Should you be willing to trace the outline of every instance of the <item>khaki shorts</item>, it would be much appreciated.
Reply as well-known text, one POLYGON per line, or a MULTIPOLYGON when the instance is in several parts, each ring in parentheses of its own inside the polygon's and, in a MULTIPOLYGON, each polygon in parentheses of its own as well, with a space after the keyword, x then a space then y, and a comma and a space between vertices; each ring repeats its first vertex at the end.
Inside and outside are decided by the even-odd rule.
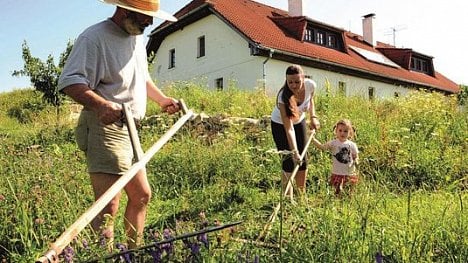
POLYGON ((79 148, 85 152, 87 160, 88 173, 103 173, 123 175, 132 165, 133 153, 128 131, 126 124, 121 126, 115 124, 105 125, 100 122, 93 111, 83 110, 80 115, 75 133, 77 143, 79 148))

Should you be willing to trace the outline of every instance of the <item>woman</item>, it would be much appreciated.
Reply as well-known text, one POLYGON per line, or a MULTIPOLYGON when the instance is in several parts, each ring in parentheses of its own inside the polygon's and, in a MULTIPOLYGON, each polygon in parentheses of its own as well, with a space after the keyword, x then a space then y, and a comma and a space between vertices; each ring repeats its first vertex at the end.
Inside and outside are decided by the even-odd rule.
MULTIPOLYGON (((292 152, 291 156, 287 156, 282 160, 283 180, 283 191, 284 191, 296 165, 300 165, 299 169, 295 177, 297 187, 301 192, 305 192, 305 188, 307 172, 307 160, 306 155, 300 164, 300 156, 304 150, 305 145, 307 141, 306 112, 309 112, 310 122, 310 129, 319 129, 320 124, 315 112, 314 99, 313 101, 316 84, 313 80, 304 78, 303 69, 298 65, 290 65, 286 71, 286 79, 285 83, 278 93, 276 105, 272 113, 271 118, 272 135, 278 150, 287 150, 292 152)), ((292 188, 287 194, 293 196, 292 188)))

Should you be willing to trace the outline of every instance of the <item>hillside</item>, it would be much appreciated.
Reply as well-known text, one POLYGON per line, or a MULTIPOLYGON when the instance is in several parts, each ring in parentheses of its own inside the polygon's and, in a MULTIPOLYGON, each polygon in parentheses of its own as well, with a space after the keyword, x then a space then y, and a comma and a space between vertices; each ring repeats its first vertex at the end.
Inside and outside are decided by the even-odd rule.
MULTIPOLYGON (((313 262, 392 262, 461 262, 468 257, 467 204, 468 163, 465 158, 468 147, 468 113, 459 111, 455 98, 433 93, 415 93, 409 97, 386 101, 367 101, 360 98, 347 98, 322 95, 315 100, 322 127, 317 136, 322 141, 331 140, 333 124, 340 118, 350 118, 356 127, 361 161, 359 168, 360 184, 350 197, 336 198, 327 183, 330 170, 330 155, 309 147, 310 161, 306 195, 297 197, 294 203, 284 199, 283 208, 265 237, 259 238, 281 196, 280 156, 275 152, 268 120, 274 101, 261 93, 235 90, 209 91, 191 84, 182 84, 164 91, 172 96, 184 99, 187 105, 197 113, 205 113, 209 118, 199 118, 184 126, 153 158, 148 165, 148 176, 153 192, 147 220, 146 245, 154 242, 154 232, 170 231, 174 237, 203 227, 241 221, 236 228, 208 233, 209 249, 195 238, 173 242, 174 252, 162 254, 166 262, 257 262, 313 262), (225 121, 229 117, 264 120, 254 125, 225 121), (201 246, 198 254, 186 247, 187 242, 201 246)), ((38 94, 29 89, 0 94, 0 207, 0 259, 7 262, 31 262, 48 250, 48 246, 93 203, 92 191, 86 171, 84 155, 75 146, 73 130, 75 120, 70 118, 71 102, 64 105, 57 114, 56 109, 43 104, 38 94)), ((179 117, 161 114, 157 106, 151 103, 139 134, 144 148, 148 150, 179 117)), ((86 262, 109 255, 97 238, 87 226, 70 245, 74 252, 74 262, 86 262)), ((116 222, 116 242, 124 242, 121 210, 116 222)), ((153 262, 149 252, 145 250, 138 254, 143 262, 153 262)))

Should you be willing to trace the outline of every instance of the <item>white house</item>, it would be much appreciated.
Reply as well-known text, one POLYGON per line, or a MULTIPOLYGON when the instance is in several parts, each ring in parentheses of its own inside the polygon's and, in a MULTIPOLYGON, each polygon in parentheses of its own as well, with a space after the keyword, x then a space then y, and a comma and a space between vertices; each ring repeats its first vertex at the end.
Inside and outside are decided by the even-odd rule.
POLYGON ((374 14, 363 16, 363 36, 317 21, 302 15, 302 0, 289 0, 289 10, 285 11, 250 0, 235 1, 231 0, 193 0, 175 14, 178 22, 164 22, 151 32, 147 47, 148 54, 154 53, 153 75, 159 86, 164 86, 176 81, 187 81, 196 82, 212 88, 223 89, 232 85, 239 88, 247 89, 260 88, 270 95, 274 95, 284 83, 284 77, 287 66, 293 63, 302 65, 306 74, 317 82, 319 92, 323 91, 327 86, 348 96, 358 95, 372 99, 404 95, 412 89, 419 88, 439 91, 449 94, 461 91, 458 85, 441 74, 435 71, 432 57, 407 48, 396 48, 388 44, 377 42, 373 36, 373 24, 374 14))

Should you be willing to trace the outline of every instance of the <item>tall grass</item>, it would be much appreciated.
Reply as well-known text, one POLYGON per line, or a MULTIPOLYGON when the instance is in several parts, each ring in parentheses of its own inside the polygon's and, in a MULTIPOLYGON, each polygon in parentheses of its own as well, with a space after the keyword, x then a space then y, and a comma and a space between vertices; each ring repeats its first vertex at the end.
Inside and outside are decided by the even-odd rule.
MULTIPOLYGON (((168 228, 179 234, 196 229, 200 211, 205 213, 209 223, 244 221, 236 230, 210 234, 211 248, 201 250, 204 262, 253 262, 255 256, 259 256, 261 262, 375 262, 377 256, 393 262, 461 262, 468 257, 468 234, 466 229, 467 175, 468 168, 466 160, 468 119, 466 113, 457 109, 455 99, 437 94, 417 92, 405 98, 370 102, 359 98, 319 97, 315 100, 322 127, 317 136, 322 141, 331 139, 334 122, 345 117, 352 120, 357 130, 357 141, 362 162, 359 168, 361 183, 350 198, 337 199, 327 184, 330 168, 330 155, 313 148, 309 149, 310 159, 307 195, 295 205, 286 202, 278 223, 273 224, 265 244, 282 244, 282 250, 236 241, 230 237, 253 241, 258 238, 280 196, 280 158, 270 150, 274 148, 268 123, 264 126, 228 125, 220 120, 201 127, 194 123, 185 126, 148 164, 148 174, 153 193, 147 220, 148 229, 162 230, 168 228)), ((15 114, 6 114, 13 108, 19 109, 40 102, 33 91, 17 91, 0 95, 0 175, 0 258, 14 262, 30 262, 47 250, 48 246, 93 203, 92 193, 85 167, 85 159, 74 143, 73 132, 74 123, 64 114, 56 123, 53 110, 44 105, 30 111, 29 120, 25 122, 15 114)), ((172 96, 183 99, 193 111, 221 118, 228 116, 258 118, 269 115, 275 99, 266 97, 260 92, 248 92, 231 89, 221 92, 207 90, 189 83, 180 83, 164 91, 172 96)), ((144 121, 140 136, 145 150, 176 121, 177 116, 160 115, 157 105, 149 104, 148 113, 151 117, 144 121)), ((72 244, 80 262, 106 255, 106 251, 99 246, 98 238, 87 227, 72 244), (87 251, 82 244, 83 239, 93 248, 87 251)), ((116 221, 116 242, 125 242, 121 214, 116 221)), ((168 261, 179 262, 188 257, 179 242, 177 253, 168 261)))

